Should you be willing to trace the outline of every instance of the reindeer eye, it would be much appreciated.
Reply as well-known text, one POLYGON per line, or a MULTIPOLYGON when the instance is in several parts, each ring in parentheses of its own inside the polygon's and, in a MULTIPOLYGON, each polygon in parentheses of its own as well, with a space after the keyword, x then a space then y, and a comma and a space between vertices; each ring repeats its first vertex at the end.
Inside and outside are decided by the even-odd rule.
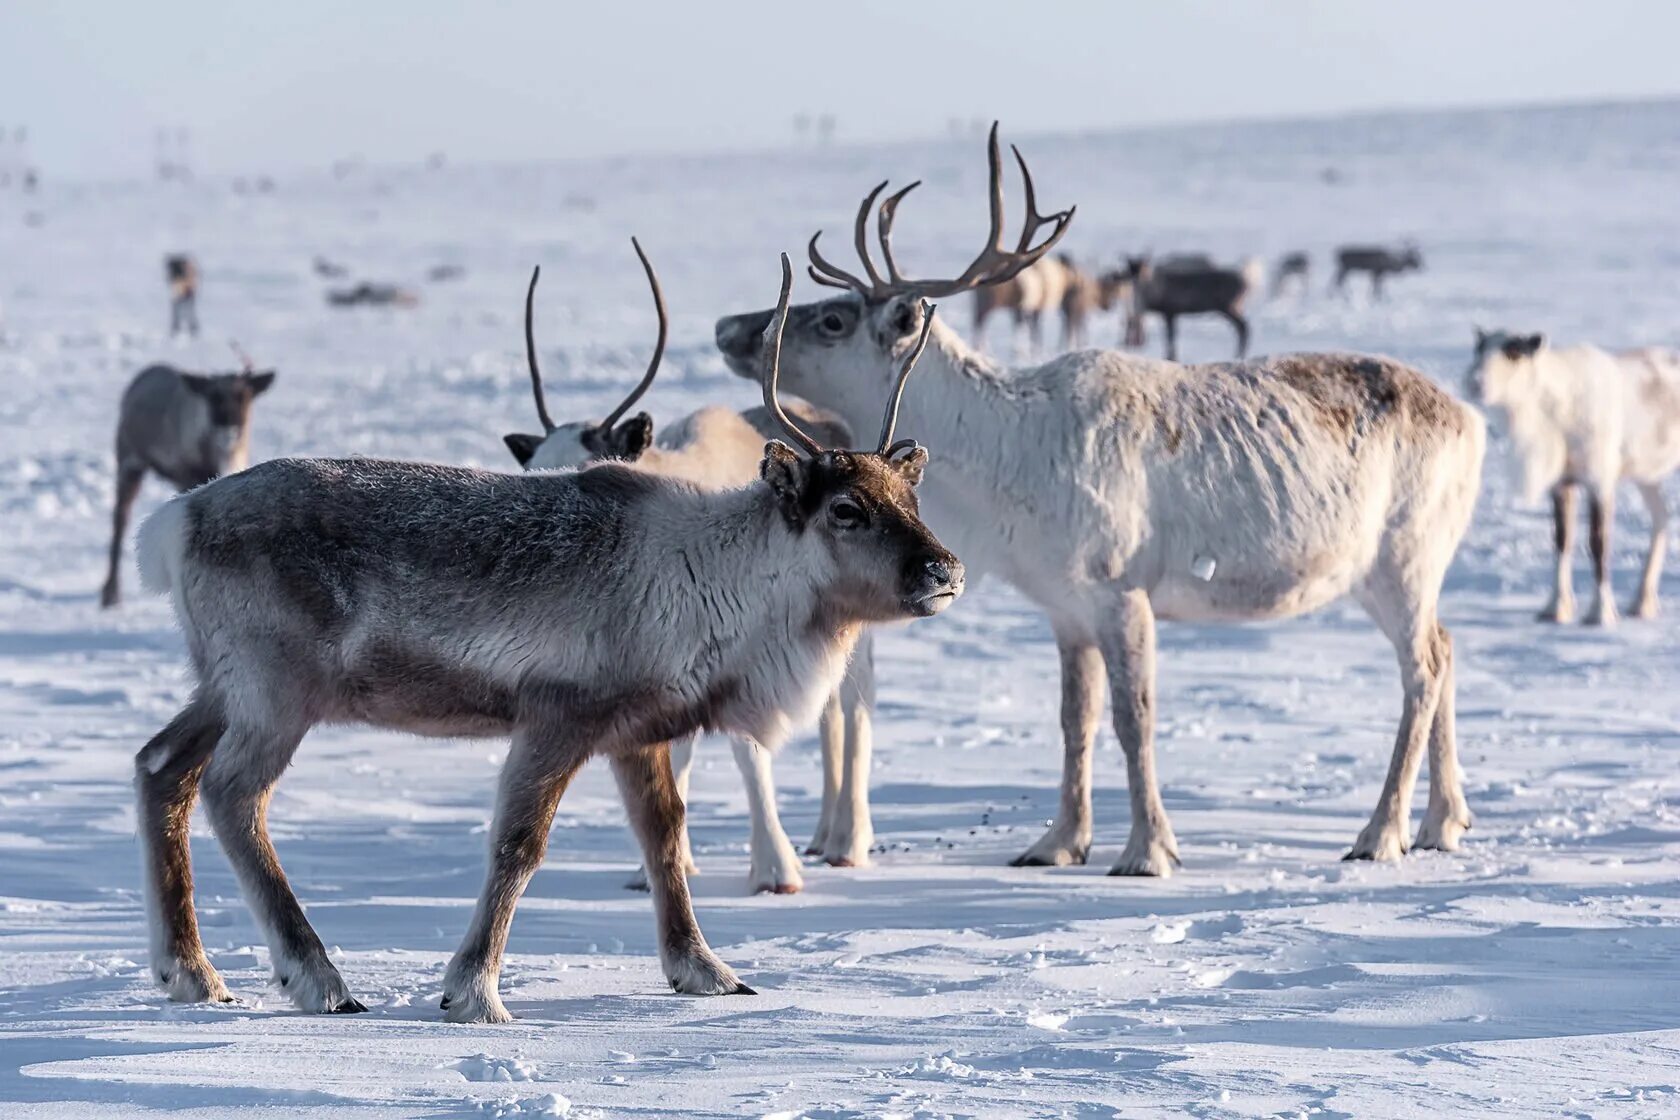
POLYGON ((849 499, 841 498, 834 501, 830 507, 830 513, 836 524, 842 528, 854 528, 859 527, 866 523, 867 518, 861 507, 849 499))
POLYGON ((825 333, 836 335, 843 333, 845 329, 845 321, 840 315, 834 312, 827 312, 820 321, 820 326, 825 333))

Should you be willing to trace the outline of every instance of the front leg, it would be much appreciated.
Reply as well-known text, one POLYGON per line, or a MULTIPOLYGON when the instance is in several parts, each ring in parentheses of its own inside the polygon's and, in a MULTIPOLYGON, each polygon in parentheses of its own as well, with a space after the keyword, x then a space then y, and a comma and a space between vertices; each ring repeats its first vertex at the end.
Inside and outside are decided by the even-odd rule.
MULTIPOLYGON (((441 1006, 448 1021, 498 1023, 512 1021, 498 994, 499 975, 515 905, 543 859, 558 800, 587 757, 587 749, 523 728, 516 732, 502 772, 492 835, 488 873, 469 931, 448 968, 441 1006)), ((668 764, 662 753, 660 764, 666 767, 666 784, 670 784, 668 764)))
POLYGON ((1554 589, 1551 601, 1538 615, 1540 621, 1567 623, 1574 621, 1576 610, 1572 584, 1572 565, 1573 531, 1576 507, 1576 491, 1573 484, 1565 480, 1554 485, 1551 495, 1552 500, 1555 556, 1554 589))
POLYGON ((693 913, 681 856, 681 836, 684 826, 684 808, 671 775, 668 743, 650 745, 613 754, 612 766, 633 827, 642 844, 655 913, 661 961, 673 990, 695 995, 754 994, 708 947, 693 913))
POLYGON ((1668 510, 1660 487, 1657 483, 1640 482, 1639 489, 1651 519, 1651 535, 1638 593, 1630 607, 1629 614, 1641 619, 1655 618, 1658 613, 1658 592, 1668 539, 1668 510))
POLYGON ((828 846, 843 777, 844 717, 840 692, 837 688, 825 704, 819 723, 823 785, 819 820, 811 841, 806 850, 806 855, 823 855, 828 846))
POLYGON ((1154 757, 1155 688, 1155 628, 1153 612, 1145 591, 1126 592, 1114 617, 1101 634, 1102 648, 1109 670, 1115 729, 1127 759, 1132 828, 1125 848, 1109 875, 1168 876, 1179 863, 1175 837, 1159 794, 1154 757))
POLYGON ((1584 624, 1609 628, 1616 624, 1618 617, 1611 585, 1611 544, 1614 502, 1613 482, 1589 490, 1589 544, 1594 568, 1595 586, 1594 602, 1583 620, 1584 624))
POLYGON ((1093 640, 1070 629, 1065 632, 1058 630, 1057 641, 1061 664, 1062 699, 1061 724, 1064 743, 1064 765, 1058 814, 1044 835, 1022 855, 1013 860, 1011 866, 1058 866, 1085 863, 1092 841, 1091 765, 1093 748, 1104 699, 1103 657, 1093 640))
POLYGON ((776 804, 770 752, 751 740, 737 737, 731 739, 732 751, 746 790, 751 826, 749 881, 753 893, 794 894, 802 888, 803 880, 799 858, 781 825, 776 804))

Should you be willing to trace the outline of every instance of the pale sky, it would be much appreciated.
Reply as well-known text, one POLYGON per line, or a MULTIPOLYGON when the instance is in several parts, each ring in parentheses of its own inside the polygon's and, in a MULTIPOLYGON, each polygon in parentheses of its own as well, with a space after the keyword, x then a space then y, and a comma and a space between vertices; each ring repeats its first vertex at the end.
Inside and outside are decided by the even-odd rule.
POLYGON ((292 170, 356 153, 373 161, 413 161, 439 149, 455 160, 521 160, 629 152, 757 148, 790 141, 795 113, 834 113, 842 140, 894 139, 944 133, 948 120, 1002 117, 1013 135, 1193 120, 1330 114, 1364 109, 1680 95, 1680 5, 1662 0, 1187 0, 1068 3, 1021 0, 636 3, 273 0, 261 6, 220 0, 8 0, 0 6, 0 127, 29 126, 32 160, 54 177, 146 174, 159 127, 187 127, 199 171, 292 170))

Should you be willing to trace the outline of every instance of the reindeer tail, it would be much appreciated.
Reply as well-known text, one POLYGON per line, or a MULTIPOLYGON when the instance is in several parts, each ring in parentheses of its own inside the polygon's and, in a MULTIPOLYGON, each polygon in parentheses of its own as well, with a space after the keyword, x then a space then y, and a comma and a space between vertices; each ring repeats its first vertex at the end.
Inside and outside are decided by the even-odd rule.
POLYGON ((174 591, 184 555, 185 537, 186 495, 169 500, 143 523, 138 533, 137 552, 141 583, 144 589, 155 594, 168 594, 174 591))

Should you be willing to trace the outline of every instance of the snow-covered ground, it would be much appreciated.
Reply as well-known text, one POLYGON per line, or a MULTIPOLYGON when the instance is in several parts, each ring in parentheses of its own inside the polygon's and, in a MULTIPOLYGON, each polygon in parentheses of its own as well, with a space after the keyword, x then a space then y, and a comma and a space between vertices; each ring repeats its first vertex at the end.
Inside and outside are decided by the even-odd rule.
MULTIPOLYGON (((229 336, 281 374, 257 409, 254 454, 394 455, 510 468, 500 435, 534 427, 517 323, 529 266, 545 265, 538 324, 556 413, 597 415, 636 376, 652 338, 647 296, 627 238, 638 232, 662 271, 673 314, 673 349, 648 407, 669 418, 709 401, 749 403, 753 389, 727 375, 709 340, 715 316, 771 302, 778 249, 796 250, 819 224, 842 236, 858 197, 882 176, 928 181, 902 209, 899 258, 923 274, 964 259, 984 233, 981 143, 500 167, 364 170, 346 180, 283 177, 273 196, 150 184, 48 185, 30 225, 15 194, 0 201, 0 1115, 363 1116, 1335 1115, 1674 1116, 1680 1097, 1680 574, 1664 580, 1671 617, 1606 633, 1531 621, 1546 593, 1549 524, 1539 511, 1515 509, 1497 451, 1443 605, 1460 650, 1458 719, 1475 828, 1462 855, 1418 854, 1393 867, 1337 862, 1375 802, 1400 708, 1392 651, 1352 606, 1266 627, 1162 629, 1160 765, 1186 866, 1170 881, 1105 878, 1127 828, 1122 759, 1105 732, 1097 770, 1098 842, 1089 868, 1007 869, 1052 812, 1060 766, 1055 653, 1044 620, 1004 585, 983 583, 948 614, 884 636, 874 804, 883 852, 868 870, 808 869, 802 895, 747 896, 744 800, 722 744, 703 745, 692 806, 699 915, 712 943, 762 995, 706 1000, 671 995, 658 972, 648 897, 621 888, 634 862, 606 768, 592 767, 564 800, 548 858, 519 911, 502 989, 516 1024, 467 1028, 438 1021, 441 974, 478 890, 500 743, 419 740, 349 728, 313 734, 274 801, 273 832, 294 883, 368 1015, 299 1016, 268 985, 267 952, 206 826, 194 827, 199 902, 209 952, 242 1003, 225 1009, 169 1005, 147 980, 130 776, 133 754, 184 699, 183 654, 165 603, 135 595, 114 613, 97 609, 109 513, 111 431, 121 387, 148 360, 229 366, 229 336), (329 311, 308 262, 316 252, 424 293, 410 312, 329 311), (179 249, 202 261, 204 340, 168 342, 161 256, 179 249), (465 280, 426 285, 428 265, 462 263, 465 280)), ((1457 387, 1475 322, 1613 343, 1680 341, 1680 103, 1457 114, 1053 138, 1022 137, 1047 204, 1080 203, 1069 246, 1088 261, 1141 247, 1316 256, 1312 292, 1256 308, 1257 350, 1351 347, 1395 354, 1457 387), (1429 269, 1393 282, 1387 302, 1326 299, 1326 250, 1338 241, 1418 238, 1429 269)), ((820 782, 811 735, 778 761, 783 817, 798 841, 814 826, 820 782)), ((1617 578, 1630 594, 1645 527, 1628 502, 1618 523, 1617 578)), ((1227 328, 1190 326, 1187 357, 1225 357, 1227 328)))

